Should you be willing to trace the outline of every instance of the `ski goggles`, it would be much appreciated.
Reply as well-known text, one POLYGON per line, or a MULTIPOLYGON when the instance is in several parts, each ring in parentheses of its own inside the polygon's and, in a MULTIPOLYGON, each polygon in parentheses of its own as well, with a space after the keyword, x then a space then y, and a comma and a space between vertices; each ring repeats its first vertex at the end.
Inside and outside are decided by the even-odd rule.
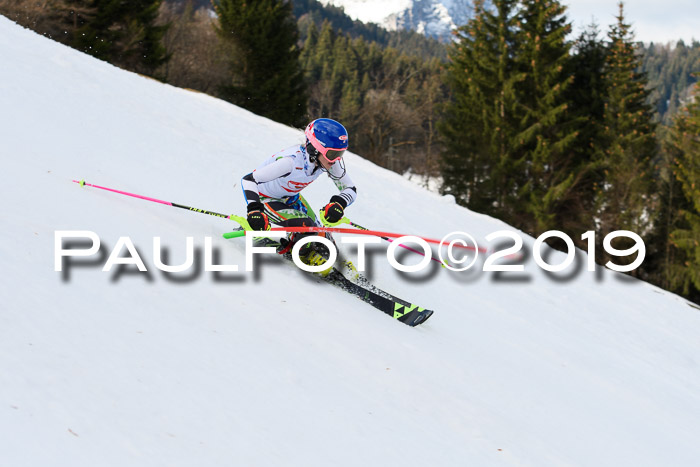
POLYGON ((336 162, 341 159, 344 154, 346 150, 345 149, 321 148, 320 150, 317 148, 310 141, 307 145, 307 152, 316 157, 322 156, 328 163, 332 164, 336 162))

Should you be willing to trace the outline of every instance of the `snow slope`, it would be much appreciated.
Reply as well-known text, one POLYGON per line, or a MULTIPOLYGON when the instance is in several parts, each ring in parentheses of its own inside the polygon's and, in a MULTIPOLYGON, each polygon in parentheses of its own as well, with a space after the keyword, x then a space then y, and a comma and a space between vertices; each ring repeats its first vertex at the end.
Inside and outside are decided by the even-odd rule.
MULTIPOLYGON (((244 243, 220 238, 232 222, 73 184, 73 178, 218 212, 244 212, 238 179, 271 153, 301 140, 303 134, 215 99, 128 73, 34 34, 0 16, 0 152, 2 159, 0 254, 4 271, 0 286, 0 465, 6 466, 391 465, 566 465, 589 466, 696 465, 700 452, 700 312, 676 296, 611 272, 570 274, 567 280, 553 280, 528 261, 519 281, 500 281, 491 273, 454 274, 442 269, 401 275, 389 266, 381 250, 371 258, 369 275, 378 286, 437 311, 425 325, 410 329, 327 284, 315 282, 289 265, 268 261, 252 273, 164 275, 153 267, 152 238, 159 235, 173 265, 185 259, 185 237, 192 236, 200 252, 206 236, 211 236, 222 263, 244 265, 244 243), (107 250, 90 266, 70 268, 68 277, 54 271, 54 231, 89 230, 98 233, 107 250), (150 272, 137 274, 134 267, 101 273, 101 266, 121 235, 132 238, 150 272)), ((350 153, 346 162, 359 188, 359 200, 347 212, 355 221, 373 228, 439 237, 454 230, 467 231, 481 241, 491 232, 510 228, 499 221, 468 211, 350 153)), ((335 190, 329 180, 321 179, 304 193, 319 208, 335 190)), ((555 252, 549 260, 555 264, 563 255, 555 252)))

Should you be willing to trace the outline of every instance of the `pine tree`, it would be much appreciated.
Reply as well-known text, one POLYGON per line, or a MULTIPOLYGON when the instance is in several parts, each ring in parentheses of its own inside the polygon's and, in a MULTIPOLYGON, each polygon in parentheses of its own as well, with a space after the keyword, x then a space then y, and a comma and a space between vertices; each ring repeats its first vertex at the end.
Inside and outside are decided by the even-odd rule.
POLYGON ((578 134, 573 146, 574 156, 578 165, 584 169, 581 173, 581 179, 576 189, 578 207, 572 210, 579 219, 578 233, 596 229, 595 220, 595 187, 602 185, 602 170, 596 162, 596 155, 601 151, 600 140, 603 127, 604 101, 606 93, 606 85, 604 77, 604 70, 607 53, 606 45, 599 37, 598 26, 594 23, 588 26, 573 43, 573 53, 568 65, 574 81, 567 91, 567 100, 570 105, 570 111, 577 123, 578 134))
POLYGON ((420 129, 420 134, 416 146, 418 150, 414 154, 410 162, 411 169, 413 173, 425 175, 424 182, 427 189, 431 178, 439 175, 439 168, 438 156, 441 150, 441 145, 436 125, 439 117, 439 109, 446 96, 446 90, 443 84, 443 66, 437 58, 425 63, 421 73, 412 76, 406 86, 405 96, 409 106, 413 109, 418 119, 417 125, 420 129))
POLYGON ((516 86, 523 78, 513 57, 518 48, 516 0, 493 0, 493 11, 485 8, 483 0, 476 0, 474 7, 475 17, 455 32, 457 39, 451 48, 446 83, 452 92, 452 100, 447 106, 439 128, 445 142, 445 150, 442 159, 443 191, 454 195, 460 203, 473 209, 507 219, 513 214, 520 188, 518 173, 523 170, 523 162, 518 157, 519 142, 514 138, 519 132, 519 121, 516 86))
POLYGON ((353 134, 355 133, 359 122, 362 105, 362 95, 360 89, 360 85, 357 70, 352 75, 343 85, 339 109, 339 116, 345 127, 353 134))
POLYGON ((302 68, 305 72, 307 81, 313 82, 319 79, 320 77, 314 68, 313 53, 316 50, 319 39, 319 32, 315 22, 312 21, 308 26, 306 32, 306 40, 300 54, 299 60, 302 68))
POLYGON ((617 21, 608 32, 609 44, 605 67, 605 94, 601 148, 597 160, 604 169, 604 181, 598 193, 598 217, 600 221, 599 231, 603 235, 616 230, 631 230, 643 236, 653 227, 653 194, 651 160, 656 148, 652 108, 647 102, 646 78, 644 74, 637 71, 640 67, 640 58, 636 54, 630 25, 625 22, 623 5, 620 1, 617 21))
MULTIPOLYGON (((527 231, 538 233, 555 228, 562 229, 572 216, 576 216, 577 188, 586 169, 574 156, 573 145, 579 132, 573 117, 568 111, 567 90, 573 78, 568 67, 571 44, 565 39, 571 29, 564 14, 566 8, 556 0, 532 0, 523 2, 521 10, 521 50, 517 58, 525 77, 517 86, 519 103, 522 107, 522 130, 517 136, 521 143, 525 165, 522 176, 519 212, 530 214, 518 224, 525 225, 527 231)), ((572 231, 577 227, 573 222, 572 231)))
POLYGON ((687 107, 687 113, 679 115, 675 120, 670 144, 676 157, 674 163, 674 175, 679 182, 682 193, 685 199, 679 212, 682 217, 674 224, 675 229, 670 236, 671 242, 681 254, 681 258, 671 266, 669 272, 672 287, 678 288, 682 293, 698 303, 700 299, 700 85, 695 85, 695 100, 687 107))
POLYGON ((606 47, 603 41, 599 39, 599 32, 597 24, 593 23, 584 30, 574 42, 573 46, 574 52, 569 63, 570 71, 573 76, 573 82, 568 91, 568 100, 571 105, 573 113, 579 118, 584 119, 575 146, 580 157, 590 159, 598 147, 598 135, 601 131, 604 109, 604 100, 606 92, 604 77, 604 70, 607 53, 606 47))
POLYGON ((155 24, 161 0, 138 0, 126 2, 119 0, 91 0, 89 1, 74 1, 75 7, 69 19, 77 27, 69 41, 70 45, 84 52, 128 70, 151 74, 168 59, 162 40, 164 34, 168 26, 155 24))
POLYGON ((335 58, 334 53, 334 47, 336 36, 329 22, 325 21, 322 25, 320 33, 314 35, 315 25, 310 27, 308 39, 304 46, 302 57, 302 64, 309 90, 308 113, 315 117, 332 117, 337 109, 336 96, 336 86, 331 80, 335 58))
POLYGON ((235 77, 232 84, 225 87, 222 92, 226 99, 235 104, 282 123, 298 126, 303 126, 306 120, 306 89, 297 46, 298 34, 296 23, 292 15, 292 6, 289 0, 217 0, 214 4, 220 23, 217 32, 223 40, 233 45, 236 51, 231 58, 231 67, 235 77))
POLYGON ((682 41, 678 41, 674 46, 670 44, 652 44, 645 48, 641 47, 639 51, 644 53, 643 58, 643 69, 648 76, 651 87, 650 103, 656 106, 657 120, 670 126, 676 113, 683 108, 689 101, 689 93, 697 79, 694 74, 700 71, 700 42, 695 41, 688 46, 682 41))

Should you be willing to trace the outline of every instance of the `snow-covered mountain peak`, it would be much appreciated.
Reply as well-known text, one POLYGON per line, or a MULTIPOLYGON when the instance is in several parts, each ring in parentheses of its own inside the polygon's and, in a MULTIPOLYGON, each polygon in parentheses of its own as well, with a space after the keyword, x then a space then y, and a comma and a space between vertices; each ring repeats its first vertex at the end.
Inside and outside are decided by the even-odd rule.
POLYGON ((450 33, 454 28, 466 23, 472 13, 472 2, 468 0, 327 0, 321 0, 322 3, 342 7, 351 18, 365 22, 376 23, 390 30, 410 29, 426 35, 444 40, 448 40, 450 33))

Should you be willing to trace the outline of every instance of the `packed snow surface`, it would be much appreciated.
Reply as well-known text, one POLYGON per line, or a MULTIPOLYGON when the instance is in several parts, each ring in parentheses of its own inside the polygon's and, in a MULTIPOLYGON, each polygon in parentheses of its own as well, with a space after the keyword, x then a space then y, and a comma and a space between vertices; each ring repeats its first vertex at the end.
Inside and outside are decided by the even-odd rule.
MULTIPOLYGON (((0 466, 256 466, 461 465, 692 466, 700 456, 700 311, 673 294, 609 271, 587 272, 585 253, 578 252, 580 269, 545 275, 525 251, 525 273, 450 272, 438 266, 421 273, 400 274, 389 265, 382 249, 373 249, 367 274, 377 286, 436 311, 426 324, 411 329, 332 286, 313 279, 286 263, 258 260, 256 273, 245 273, 245 248, 242 239, 224 240, 220 235, 236 226, 230 221, 75 184, 75 179, 211 211, 244 213, 239 180, 273 152, 301 141, 304 134, 208 96, 176 88, 119 69, 30 32, 0 16, 0 148, 3 170, 0 256, 4 269, 0 292, 0 466), (102 255, 74 259, 83 265, 54 271, 55 231, 93 231, 101 238, 102 255), (154 267, 153 238, 159 236, 169 265, 185 262, 187 237, 193 237, 200 267, 178 274, 165 274, 154 267), (134 265, 101 272, 120 236, 130 238, 149 271, 141 274, 134 265), (207 273, 201 268, 205 237, 212 237, 216 264, 239 265, 239 272, 207 273)), ((439 238, 452 231, 467 231, 488 249, 487 234, 514 228, 463 208, 351 153, 346 164, 358 187, 359 199, 346 212, 355 221, 370 228, 439 238)), ((325 176, 303 193, 319 209, 336 190, 325 176)), ((555 252, 546 259, 556 265, 566 256, 555 252)), ((402 262, 416 264, 420 257, 403 255, 402 262)), ((531 249, 534 239, 523 234, 525 245, 531 249)), ((342 250, 356 261, 354 247, 342 250)))

